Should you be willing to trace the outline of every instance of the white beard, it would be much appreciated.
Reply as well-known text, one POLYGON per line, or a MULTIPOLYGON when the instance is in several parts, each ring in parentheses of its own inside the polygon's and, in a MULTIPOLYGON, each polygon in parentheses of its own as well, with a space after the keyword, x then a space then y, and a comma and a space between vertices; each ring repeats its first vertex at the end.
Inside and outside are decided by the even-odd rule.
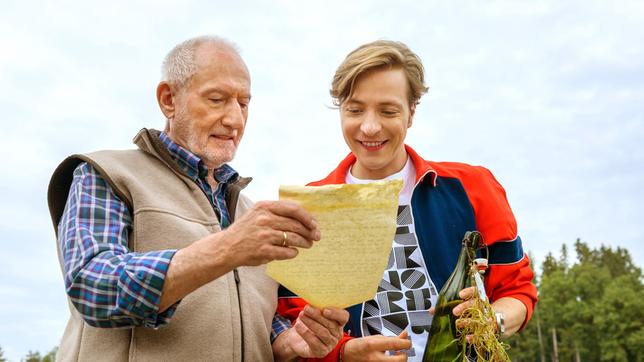
POLYGON ((230 147, 212 149, 208 147, 209 135, 205 135, 205 139, 200 139, 198 134, 195 130, 193 123, 186 115, 182 107, 181 110, 178 109, 173 121, 174 133, 180 138, 186 140, 186 148, 191 152, 200 157, 205 162, 209 169, 215 169, 230 161, 234 158, 236 151, 236 146, 231 145, 230 147))

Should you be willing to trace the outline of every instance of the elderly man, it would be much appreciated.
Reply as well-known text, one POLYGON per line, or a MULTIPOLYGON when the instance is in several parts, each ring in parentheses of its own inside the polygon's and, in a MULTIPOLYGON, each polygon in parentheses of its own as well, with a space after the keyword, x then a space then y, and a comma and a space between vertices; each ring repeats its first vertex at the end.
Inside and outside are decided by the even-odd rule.
POLYGON ((49 186, 48 201, 59 244, 59 255, 71 308, 71 316, 60 345, 58 360, 160 361, 249 361, 286 360, 298 357, 321 357, 331 351, 341 336, 349 315, 344 310, 329 308, 323 310, 307 307, 291 328, 289 321, 275 315, 277 284, 266 276, 262 265, 270 261, 296 257, 297 247, 310 248, 321 236, 314 219, 296 204, 285 202, 261 202, 254 205, 239 192, 250 182, 225 163, 231 161, 244 132, 251 97, 249 72, 233 44, 216 37, 197 37, 179 44, 167 56, 163 65, 163 80, 157 87, 157 101, 167 121, 164 132, 142 129, 133 140, 138 149, 122 151, 102 151, 71 156, 62 162, 53 175, 49 186))

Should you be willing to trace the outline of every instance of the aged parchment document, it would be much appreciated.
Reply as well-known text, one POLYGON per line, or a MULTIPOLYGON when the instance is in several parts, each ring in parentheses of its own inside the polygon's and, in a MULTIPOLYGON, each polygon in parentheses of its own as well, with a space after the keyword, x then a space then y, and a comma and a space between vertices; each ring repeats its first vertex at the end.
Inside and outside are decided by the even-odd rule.
POLYGON ((279 192, 280 198, 294 201, 302 205, 317 221, 321 234, 321 240, 309 249, 299 249, 299 254, 295 259, 270 262, 267 267, 267 274, 290 290, 317 307, 333 306, 342 308, 366 301, 374 297, 388 261, 396 228, 396 221, 399 193, 403 185, 402 180, 394 180, 362 184, 327 185, 314 187, 304 186, 281 186, 279 192))

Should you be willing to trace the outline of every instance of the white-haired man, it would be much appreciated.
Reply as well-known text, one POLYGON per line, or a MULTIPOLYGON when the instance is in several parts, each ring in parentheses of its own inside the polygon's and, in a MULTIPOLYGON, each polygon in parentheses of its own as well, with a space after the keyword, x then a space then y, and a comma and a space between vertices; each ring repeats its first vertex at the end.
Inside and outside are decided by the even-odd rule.
POLYGON ((234 45, 220 38, 207 36, 190 39, 176 46, 168 55, 163 65, 163 79, 157 87, 157 101, 167 121, 164 132, 142 129, 133 140, 138 149, 123 151, 103 151, 69 156, 55 171, 49 186, 48 199, 53 222, 57 232, 59 255, 71 308, 71 316, 59 348, 58 360, 215 361, 246 361, 287 360, 299 357, 321 357, 331 351, 340 338, 349 314, 333 307, 322 310, 308 307, 293 324, 275 314, 277 284, 266 276, 262 265, 269 261, 296 257, 298 247, 309 248, 321 236, 314 219, 296 204, 285 202, 260 202, 254 205, 239 192, 250 180, 239 176, 227 163, 232 160, 245 128, 251 94, 249 72, 234 45))

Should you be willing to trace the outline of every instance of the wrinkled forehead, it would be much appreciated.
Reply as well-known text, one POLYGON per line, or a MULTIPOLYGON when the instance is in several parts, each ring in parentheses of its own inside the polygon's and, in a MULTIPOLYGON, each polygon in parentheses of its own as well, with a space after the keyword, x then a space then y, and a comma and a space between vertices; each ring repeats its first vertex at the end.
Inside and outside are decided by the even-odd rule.
POLYGON ((216 67, 222 68, 230 72, 235 72, 245 76, 250 79, 249 71, 245 63, 239 54, 233 49, 226 45, 210 44, 206 43, 198 47, 195 51, 195 64, 197 67, 197 73, 200 69, 216 67))
POLYGON ((250 98, 250 78, 248 70, 245 64, 239 55, 233 50, 218 48, 211 46, 198 48, 195 52, 195 72, 190 79, 187 90, 196 92, 202 94, 212 91, 218 91, 243 97, 250 98))

